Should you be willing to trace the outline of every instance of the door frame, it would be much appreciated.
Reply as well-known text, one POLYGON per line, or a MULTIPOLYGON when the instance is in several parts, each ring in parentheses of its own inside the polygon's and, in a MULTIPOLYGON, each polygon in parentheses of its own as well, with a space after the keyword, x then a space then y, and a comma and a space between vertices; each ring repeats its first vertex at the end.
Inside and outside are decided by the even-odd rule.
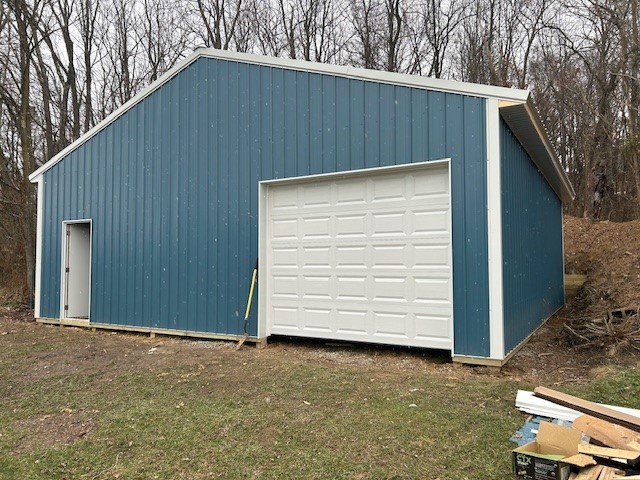
POLYGON ((61 260, 60 269, 61 273, 60 290, 60 319, 62 320, 67 318, 65 314, 67 310, 65 310, 65 299, 67 287, 66 275, 67 253, 68 240, 66 236, 67 226, 75 224, 89 224, 89 270, 88 275, 89 279, 88 290, 88 304, 87 319, 77 318, 71 320, 76 321, 90 323, 91 309, 91 285, 92 287, 91 277, 93 234, 92 219, 88 218, 86 219, 68 220, 62 221, 61 242, 61 260))
POLYGON ((453 285, 455 273, 453 269, 453 214, 452 170, 452 161, 450 157, 439 159, 381 167, 365 168, 352 170, 293 177, 258 181, 258 210, 259 214, 258 225, 258 256, 259 260, 258 277, 258 337, 263 339, 267 338, 269 297, 268 293, 270 288, 267 269, 269 256, 268 233, 267 229, 268 223, 269 189, 273 186, 294 183, 302 184, 311 182, 380 174, 415 170, 446 165, 448 173, 449 203, 449 235, 451 276, 450 293, 452 301, 452 307, 450 328, 451 342, 451 351, 453 355, 455 342, 454 335, 454 324, 455 320, 454 309, 453 285))

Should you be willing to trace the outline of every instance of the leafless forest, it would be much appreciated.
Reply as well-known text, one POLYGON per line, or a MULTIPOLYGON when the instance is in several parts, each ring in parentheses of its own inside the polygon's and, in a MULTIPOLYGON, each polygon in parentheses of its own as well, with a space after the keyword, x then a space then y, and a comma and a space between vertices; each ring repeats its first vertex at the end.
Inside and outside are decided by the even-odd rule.
POLYGON ((103 0, 0 0, 0 288, 0 300, 22 302, 31 297, 35 251, 35 192, 28 175, 197 47, 210 47, 498 85, 531 89, 549 135, 577 192, 577 199, 565 209, 573 215, 592 215, 593 188, 597 178, 607 178, 601 218, 626 220, 640 217, 640 41, 639 0, 103 0))

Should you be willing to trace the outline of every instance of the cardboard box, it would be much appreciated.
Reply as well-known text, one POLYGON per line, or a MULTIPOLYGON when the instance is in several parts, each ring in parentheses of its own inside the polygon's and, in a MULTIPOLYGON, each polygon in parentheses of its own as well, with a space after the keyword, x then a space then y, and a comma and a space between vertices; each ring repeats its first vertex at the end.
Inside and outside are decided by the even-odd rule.
POLYGON ((578 448, 581 438, 581 433, 575 429, 541 421, 537 436, 535 440, 513 450, 513 470, 516 476, 525 480, 568 480, 570 472, 570 465, 562 460, 578 454, 578 448))

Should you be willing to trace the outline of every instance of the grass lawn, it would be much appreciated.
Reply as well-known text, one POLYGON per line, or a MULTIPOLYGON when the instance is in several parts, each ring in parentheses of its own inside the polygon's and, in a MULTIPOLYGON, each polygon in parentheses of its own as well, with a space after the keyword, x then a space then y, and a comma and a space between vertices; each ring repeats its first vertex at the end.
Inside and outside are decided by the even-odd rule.
MULTIPOLYGON (((0 479, 66 479, 345 478, 510 479, 510 437, 526 418, 513 407, 517 388, 531 389, 537 385, 493 371, 454 366, 437 357, 411 351, 337 348, 320 345, 280 343, 260 351, 248 345, 238 352, 228 343, 186 341, 37 325, 0 317, 0 479)), ((560 388, 565 391, 598 401, 640 407, 640 372, 636 369, 609 370, 595 379, 560 388)))

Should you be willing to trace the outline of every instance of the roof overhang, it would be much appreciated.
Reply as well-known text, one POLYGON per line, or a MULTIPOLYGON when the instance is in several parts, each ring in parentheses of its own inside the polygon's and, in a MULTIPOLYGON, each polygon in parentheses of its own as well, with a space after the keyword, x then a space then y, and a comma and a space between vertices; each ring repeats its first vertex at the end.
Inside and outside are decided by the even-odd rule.
POLYGON ((499 110, 502 117, 543 175, 561 200, 567 203, 572 201, 575 197, 575 192, 550 142, 540 119, 533 105, 530 96, 524 103, 502 102, 499 110))

